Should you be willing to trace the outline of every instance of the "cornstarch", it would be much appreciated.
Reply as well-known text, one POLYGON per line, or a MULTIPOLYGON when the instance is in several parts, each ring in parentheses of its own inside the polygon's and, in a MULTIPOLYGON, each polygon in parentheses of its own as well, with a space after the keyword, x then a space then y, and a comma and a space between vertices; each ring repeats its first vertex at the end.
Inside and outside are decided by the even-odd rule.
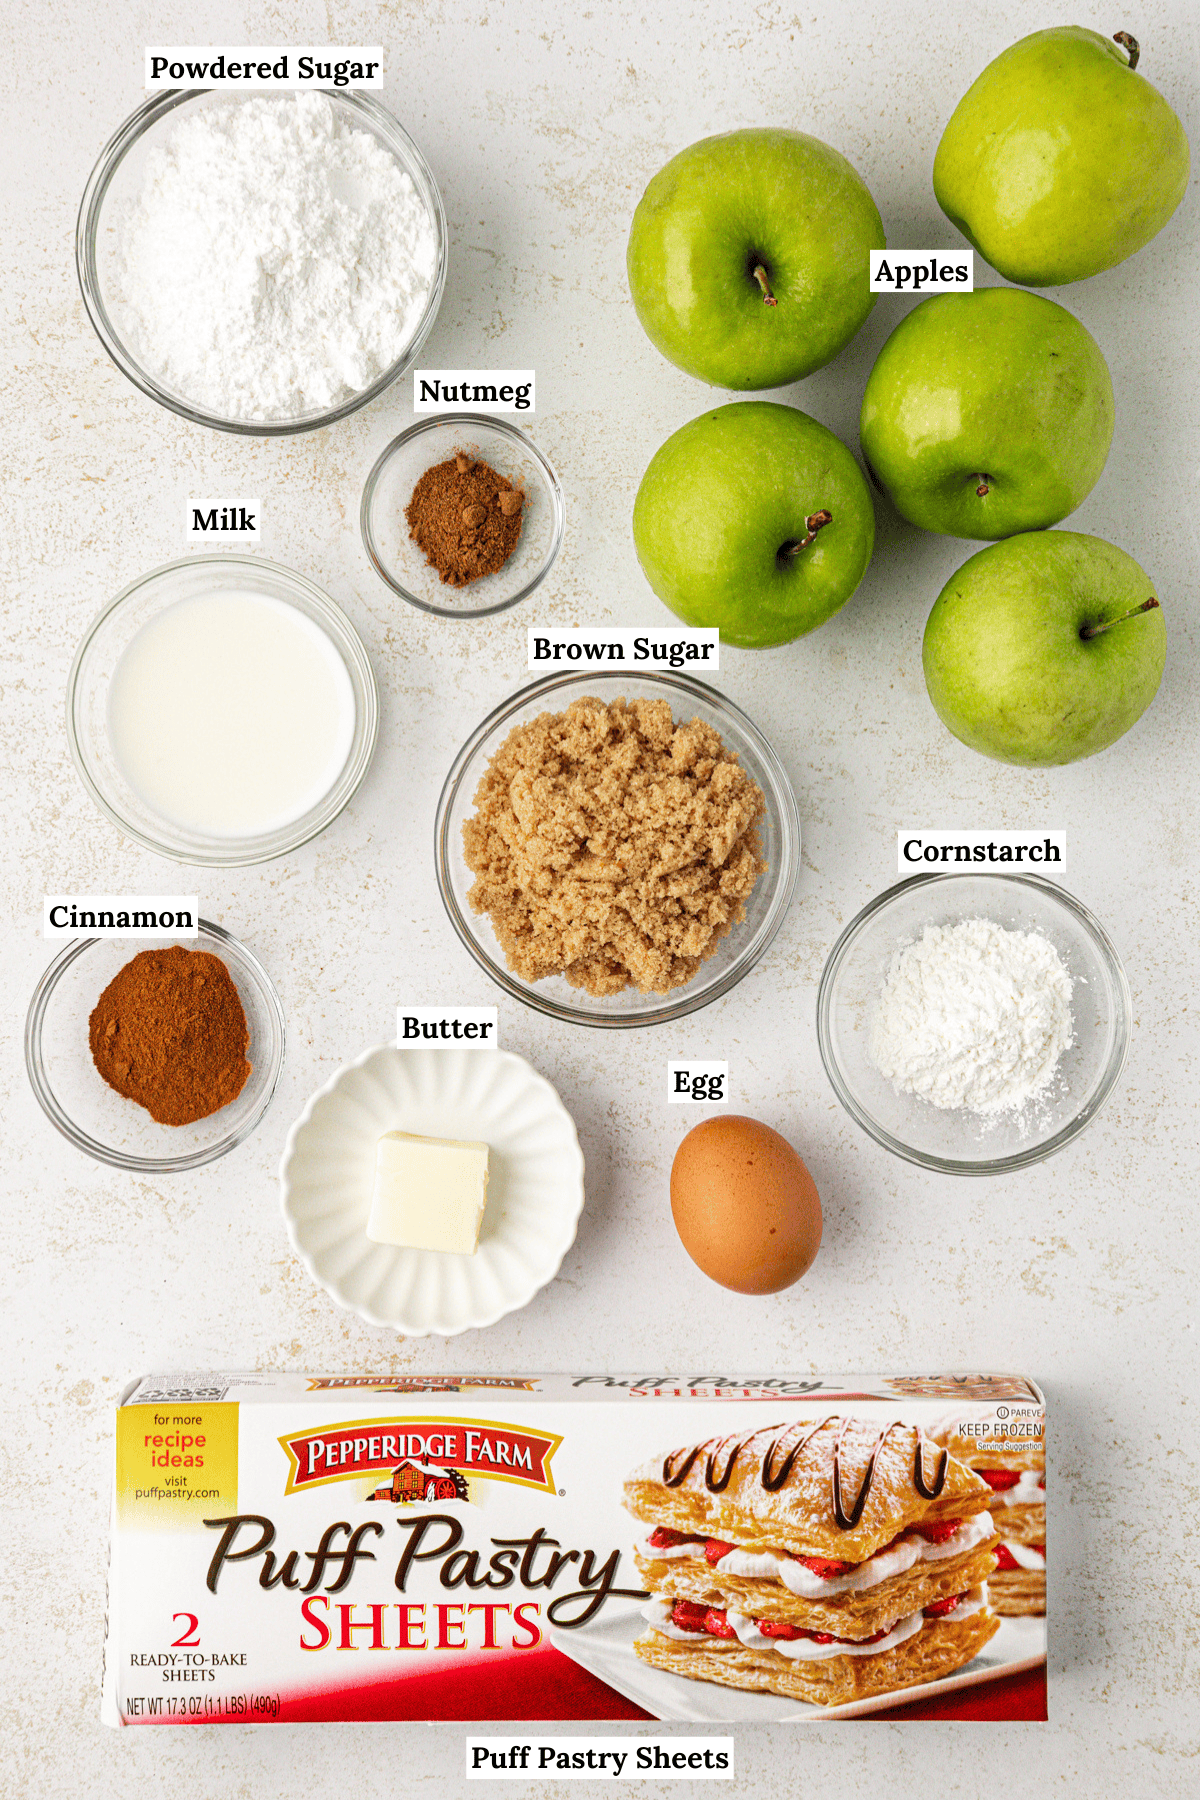
POLYGON ((869 1033, 868 1050, 871 1061, 899 1092, 911 1093, 943 1109, 966 1109, 980 1114, 1019 1110, 1051 1083, 1061 1055, 1072 1044, 1071 979, 1053 944, 1039 933, 1009 930, 977 917, 950 927, 927 926, 918 940, 899 949, 892 958, 869 1033))
POLYGON ((337 405, 369 385, 399 357, 416 332, 437 270, 435 222, 407 172, 370 132, 349 126, 319 93, 284 99, 256 99, 206 107, 181 118, 165 142, 148 151, 140 194, 126 212, 118 249, 117 299, 136 352, 151 376, 197 406, 229 418, 282 420, 337 405))

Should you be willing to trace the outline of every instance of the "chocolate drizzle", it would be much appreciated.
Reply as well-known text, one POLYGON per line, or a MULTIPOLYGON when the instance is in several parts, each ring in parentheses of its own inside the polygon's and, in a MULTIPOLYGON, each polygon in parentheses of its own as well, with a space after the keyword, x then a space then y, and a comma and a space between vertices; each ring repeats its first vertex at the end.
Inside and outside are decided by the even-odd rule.
POLYGON ((720 1438, 709 1440, 693 1447, 685 1453, 677 1452, 669 1453, 662 1464, 662 1483, 669 1488, 679 1488, 700 1457, 708 1452, 705 1467, 705 1486, 710 1493, 721 1493, 728 1487, 737 1458, 754 1435, 752 1431, 739 1438, 720 1438), (717 1473, 718 1460, 723 1451, 728 1457, 723 1472, 717 1473), (682 1462, 675 1462, 680 1455, 684 1456, 682 1462))
POLYGON ((715 1494, 723 1492, 729 1484, 737 1459, 749 1438, 734 1440, 728 1451, 728 1458, 724 1472, 719 1478, 715 1475, 716 1460, 723 1447, 729 1444, 730 1440, 724 1440, 724 1445, 719 1441, 714 1451, 709 1454, 706 1465, 705 1482, 708 1491, 715 1494))
POLYGON ((837 1525, 842 1532, 854 1529, 861 1519, 872 1485, 878 1455, 891 1432, 902 1427, 902 1421, 894 1421, 883 1429, 873 1446, 858 1494, 849 1512, 844 1509, 841 1476, 841 1451, 843 1435, 851 1420, 847 1419, 842 1422, 834 1449, 832 1489, 833 1509, 837 1525))
POLYGON ((681 1452, 670 1452, 663 1461, 662 1476, 663 1484, 669 1488, 677 1488, 681 1485, 706 1446, 697 1444, 688 1451, 681 1465, 675 1466, 675 1459, 681 1452))
MULTIPOLYGON (((802 1420, 786 1427, 769 1443, 762 1460, 759 1479, 764 1490, 773 1494, 784 1486, 803 1451, 830 1423, 838 1426, 832 1465, 832 1507, 837 1527, 850 1532, 860 1523, 871 1491, 878 1457, 892 1431, 908 1429, 900 1419, 890 1422, 879 1434, 871 1450, 857 1495, 847 1511, 844 1501, 841 1459, 844 1434, 856 1420, 834 1413, 813 1424, 802 1420), (782 1451, 790 1434, 798 1430, 801 1434, 786 1452, 782 1451)), ((757 1433, 751 1432, 743 1436, 712 1439, 683 1451, 673 1451, 663 1459, 662 1480, 667 1489, 680 1487, 700 1458, 706 1454, 704 1481, 708 1493, 721 1494, 729 1485, 737 1459, 757 1433)), ((948 1449, 942 1449, 931 1483, 926 1477, 924 1459, 925 1437, 919 1426, 912 1475, 917 1493, 925 1500, 936 1500, 945 1488, 950 1457, 948 1449)))
POLYGON ((913 1481, 919 1495, 926 1500, 935 1500, 941 1495, 946 1484, 949 1459, 949 1448, 943 1448, 934 1474, 932 1486, 927 1484, 924 1472, 924 1445, 925 1441, 923 1432, 918 1428, 913 1473, 913 1481))
MULTIPOLYGON (((771 1467, 780 1444, 786 1439, 787 1431, 796 1427, 790 1427, 771 1442, 763 1458, 760 1480, 764 1490, 775 1493, 786 1482, 798 1457, 811 1441, 830 1423, 838 1420, 839 1414, 830 1414, 814 1426, 790 1449, 777 1470, 771 1467)), ((802 1430, 804 1421, 800 1423, 802 1430)))

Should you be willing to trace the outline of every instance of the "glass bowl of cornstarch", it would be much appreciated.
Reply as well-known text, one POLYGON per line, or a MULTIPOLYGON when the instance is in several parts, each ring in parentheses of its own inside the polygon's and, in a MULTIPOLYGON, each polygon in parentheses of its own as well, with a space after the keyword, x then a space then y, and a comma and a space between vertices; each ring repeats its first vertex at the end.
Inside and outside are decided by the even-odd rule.
POLYGON ((348 89, 240 96, 209 89, 156 94, 127 119, 104 148, 85 189, 78 218, 75 255, 84 303, 101 342, 116 365, 144 394, 192 422, 243 435, 282 435, 316 430, 374 400, 414 362, 437 317, 446 274, 446 221, 440 195, 426 160, 396 120, 371 97, 348 89))
POLYGON ((916 876, 884 892, 860 912, 838 939, 826 962, 818 993, 818 1039, 826 1071, 842 1105, 862 1128, 891 1152, 927 1168, 963 1176, 1013 1172, 1043 1160, 1070 1143, 1097 1114, 1119 1079, 1129 1047, 1132 1002, 1119 954, 1098 921, 1066 891, 1038 877, 964 872, 916 876))

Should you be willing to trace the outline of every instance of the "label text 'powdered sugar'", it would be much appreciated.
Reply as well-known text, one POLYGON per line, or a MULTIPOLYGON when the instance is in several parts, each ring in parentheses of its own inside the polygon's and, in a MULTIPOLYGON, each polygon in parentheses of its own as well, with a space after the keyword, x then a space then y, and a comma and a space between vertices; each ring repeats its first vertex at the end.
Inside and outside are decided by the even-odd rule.
POLYGON ((320 87, 377 89, 383 87, 383 47, 302 46, 296 47, 235 46, 231 47, 148 46, 145 51, 144 86, 153 91, 197 84, 209 89, 239 91, 273 89, 290 91, 320 87))

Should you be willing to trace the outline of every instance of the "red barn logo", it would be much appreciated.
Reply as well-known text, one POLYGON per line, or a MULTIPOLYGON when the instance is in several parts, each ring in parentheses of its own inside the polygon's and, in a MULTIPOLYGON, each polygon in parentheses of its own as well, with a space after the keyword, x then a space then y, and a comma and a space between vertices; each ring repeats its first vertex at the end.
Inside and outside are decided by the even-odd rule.
POLYGON ((334 1482, 385 1474, 389 1480, 370 1497, 410 1500, 408 1493, 394 1491, 399 1479, 403 1488, 420 1484, 419 1500, 426 1501, 429 1483, 445 1482, 455 1485, 455 1493, 434 1494, 434 1498, 467 1498, 466 1476, 512 1482, 553 1494, 557 1492, 550 1463, 562 1437, 497 1420, 393 1417, 344 1422, 278 1438, 289 1464, 285 1495, 334 1482))
POLYGON ((368 1500, 396 1504, 432 1504, 469 1498, 468 1484, 464 1476, 455 1469, 434 1467, 425 1462, 419 1467, 410 1462, 404 1462, 393 1471, 391 1482, 378 1488, 368 1496, 368 1500))

